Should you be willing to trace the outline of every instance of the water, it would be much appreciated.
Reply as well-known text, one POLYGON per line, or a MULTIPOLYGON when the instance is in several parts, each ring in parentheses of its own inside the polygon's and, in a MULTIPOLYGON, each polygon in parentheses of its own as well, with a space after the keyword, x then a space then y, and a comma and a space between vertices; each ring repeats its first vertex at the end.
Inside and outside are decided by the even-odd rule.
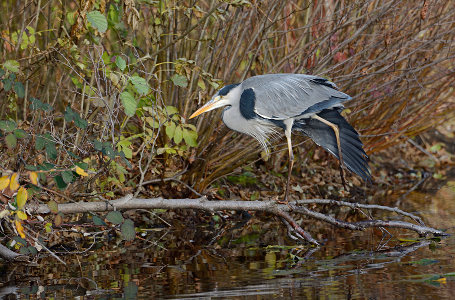
MULTIPOLYGON (((420 240, 413 232, 391 231, 393 237, 377 229, 358 232, 334 229, 324 224, 316 234, 315 227, 310 231, 326 243, 320 248, 295 245, 286 238, 279 222, 265 222, 267 215, 236 228, 201 226, 174 231, 166 229, 157 229, 147 232, 143 239, 132 243, 95 243, 92 252, 61 256, 68 265, 64 266, 51 257, 42 257, 34 264, 0 264, 0 298, 14 299, 14 294, 21 298, 68 298, 81 297, 85 299, 149 299, 156 298, 179 299, 258 299, 286 298, 359 299, 453 299, 455 291, 455 235, 439 240, 420 240)), ((413 192, 400 202, 410 211, 418 208, 431 226, 444 229, 453 234, 455 207, 455 183, 450 181, 434 193, 413 192)))

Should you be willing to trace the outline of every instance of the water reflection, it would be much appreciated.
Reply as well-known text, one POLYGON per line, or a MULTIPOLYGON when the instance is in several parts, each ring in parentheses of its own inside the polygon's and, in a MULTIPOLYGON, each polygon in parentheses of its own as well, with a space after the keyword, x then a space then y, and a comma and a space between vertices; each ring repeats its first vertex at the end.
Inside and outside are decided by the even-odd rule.
MULTIPOLYGON (((27 298, 71 298, 80 296, 86 299, 124 298, 129 299, 142 298, 199 299, 222 298, 244 299, 299 298, 362 299, 431 298, 451 299, 455 285, 455 240, 453 236, 440 240, 417 240, 414 233, 399 234, 392 238, 385 232, 378 230, 368 230, 364 232, 352 232, 323 227, 318 238, 326 237, 325 244, 321 249, 295 245, 285 239, 285 233, 278 231, 279 223, 269 222, 249 222, 246 227, 236 227, 231 231, 222 228, 217 231, 212 228, 190 228, 176 232, 153 231, 143 240, 130 244, 108 245, 100 244, 98 250, 82 255, 64 256, 67 266, 63 266, 50 257, 40 259, 39 264, 28 265, 0 263, 0 299, 27 298), (266 246, 272 241, 281 246, 266 246)), ((453 215, 455 211, 455 186, 450 182, 435 194, 411 193, 402 201, 408 211, 424 211, 423 216, 433 226, 439 228, 449 228, 449 233, 453 233, 453 215)))

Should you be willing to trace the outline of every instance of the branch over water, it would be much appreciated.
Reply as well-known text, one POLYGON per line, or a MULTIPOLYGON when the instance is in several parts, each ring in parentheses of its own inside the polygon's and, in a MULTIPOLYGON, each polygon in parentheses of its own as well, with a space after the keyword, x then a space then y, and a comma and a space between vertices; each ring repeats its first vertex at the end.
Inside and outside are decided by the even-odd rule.
MULTIPOLYGON (((264 201, 238 201, 234 200, 210 201, 206 197, 202 197, 195 199, 177 199, 151 198, 136 198, 131 195, 126 196, 115 200, 92 202, 82 202, 62 204, 57 205, 59 212, 66 213, 103 212, 107 211, 131 209, 197 209, 212 212, 226 210, 231 210, 238 211, 242 210, 253 211, 259 211, 273 214, 285 220, 301 238, 315 245, 320 245, 309 233, 303 230, 290 213, 301 214, 311 218, 326 222, 340 228, 344 228, 352 230, 363 230, 370 227, 389 227, 406 229, 414 231, 423 236, 428 234, 432 234, 438 236, 448 235, 442 231, 429 227, 425 226, 419 217, 396 208, 377 205, 360 204, 347 202, 324 199, 302 200, 293 202, 288 205, 278 204, 277 202, 268 200, 264 201), (316 211, 311 210, 304 206, 307 204, 317 204, 345 206, 355 209, 378 209, 397 213, 409 217, 419 224, 402 221, 368 220, 357 222, 346 222, 316 211)), ((47 205, 28 206, 35 213, 40 213, 42 214, 51 213, 47 205)))

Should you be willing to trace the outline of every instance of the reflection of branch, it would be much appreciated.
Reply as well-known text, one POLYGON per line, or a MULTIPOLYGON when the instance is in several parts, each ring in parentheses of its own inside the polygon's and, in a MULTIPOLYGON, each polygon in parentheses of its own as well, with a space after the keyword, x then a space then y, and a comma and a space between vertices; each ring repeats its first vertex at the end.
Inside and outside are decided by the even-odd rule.
MULTIPOLYGON (((310 243, 318 245, 318 242, 311 237, 311 235, 302 229, 290 214, 291 212, 300 214, 329 223, 340 228, 346 228, 352 230, 363 230, 370 227, 389 227, 407 229, 415 231, 420 235, 432 234, 440 236, 448 235, 441 231, 424 225, 420 218, 396 208, 376 205, 358 204, 324 199, 304 200, 286 205, 279 204, 274 201, 235 201, 231 200, 221 201, 210 201, 203 197, 195 199, 174 199, 154 198, 148 199, 134 198, 131 194, 122 198, 105 202, 84 202, 61 204, 58 205, 59 212, 66 213, 99 212, 124 209, 199 209, 212 212, 223 210, 233 210, 237 211, 246 210, 267 212, 285 219, 292 229, 310 243), (419 225, 407 222, 401 221, 368 220, 356 222, 349 222, 343 221, 322 213, 314 211, 302 206, 296 206, 295 203, 333 204, 347 206, 353 208, 380 209, 398 213, 412 218, 418 221, 419 225)), ((38 205, 28 207, 33 213, 49 213, 50 211, 47 205, 38 205)))
MULTIPOLYGON (((386 257, 394 258, 392 257, 400 258, 405 256, 423 247, 430 245, 433 242, 428 240, 424 240, 422 241, 413 243, 409 245, 400 245, 390 248, 381 250, 367 251, 355 251, 338 255, 330 259, 321 261, 325 262, 324 266, 328 261, 332 264, 338 261, 346 262, 348 260, 355 260, 366 259, 369 261, 378 257, 382 259, 386 257)), ((308 249, 303 255, 296 254, 299 259, 298 263, 292 269, 296 269, 303 265, 311 256, 315 251, 319 249, 318 247, 308 249)), ((375 269, 379 266, 383 267, 386 264, 391 263, 396 261, 395 259, 391 261, 384 261, 370 265, 370 269, 373 265, 375 269)), ((362 268, 362 271, 369 269, 369 267, 365 267, 367 268, 362 268)), ((325 269, 320 269, 320 271, 325 271, 325 269)))
POLYGON ((18 286, 14 285, 9 285, 11 286, 2 286, 0 289, 0 299, 6 299, 6 296, 16 295, 19 299, 19 293, 20 289, 18 286))
MULTIPOLYGON (((370 260, 378 257, 382 258, 387 257, 393 257, 400 258, 405 256, 413 252, 414 252, 420 248, 430 245, 432 242, 427 240, 423 240, 425 241, 416 242, 409 245, 400 245, 390 248, 382 250, 370 251, 356 251, 339 255, 333 258, 334 261, 340 260, 345 261, 349 259, 355 259, 357 260, 362 259, 366 259, 370 260)), ((379 265, 383 266, 384 264, 391 263, 397 260, 384 262, 373 264, 377 267, 379 265)))

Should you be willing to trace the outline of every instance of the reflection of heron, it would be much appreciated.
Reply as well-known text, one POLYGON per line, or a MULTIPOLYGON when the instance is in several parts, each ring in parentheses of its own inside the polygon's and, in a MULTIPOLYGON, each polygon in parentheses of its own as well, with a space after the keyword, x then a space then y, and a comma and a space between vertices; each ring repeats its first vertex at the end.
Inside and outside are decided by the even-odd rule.
POLYGON ((227 105, 223 112, 222 120, 229 128, 252 136, 261 144, 266 151, 270 138, 279 133, 275 130, 279 127, 283 128, 287 139, 289 154, 289 164, 285 198, 287 202, 289 187, 289 182, 294 160, 292 148, 291 131, 296 130, 302 132, 340 160, 341 166, 345 165, 349 170, 357 174, 365 180, 370 180, 370 172, 367 161, 368 157, 364 151, 357 132, 340 114, 343 108, 342 102, 352 99, 347 94, 340 92, 335 84, 323 78, 315 76, 300 74, 268 74, 249 78, 241 83, 228 85, 219 90, 210 101, 193 113, 190 118, 195 117, 203 113, 227 105))

